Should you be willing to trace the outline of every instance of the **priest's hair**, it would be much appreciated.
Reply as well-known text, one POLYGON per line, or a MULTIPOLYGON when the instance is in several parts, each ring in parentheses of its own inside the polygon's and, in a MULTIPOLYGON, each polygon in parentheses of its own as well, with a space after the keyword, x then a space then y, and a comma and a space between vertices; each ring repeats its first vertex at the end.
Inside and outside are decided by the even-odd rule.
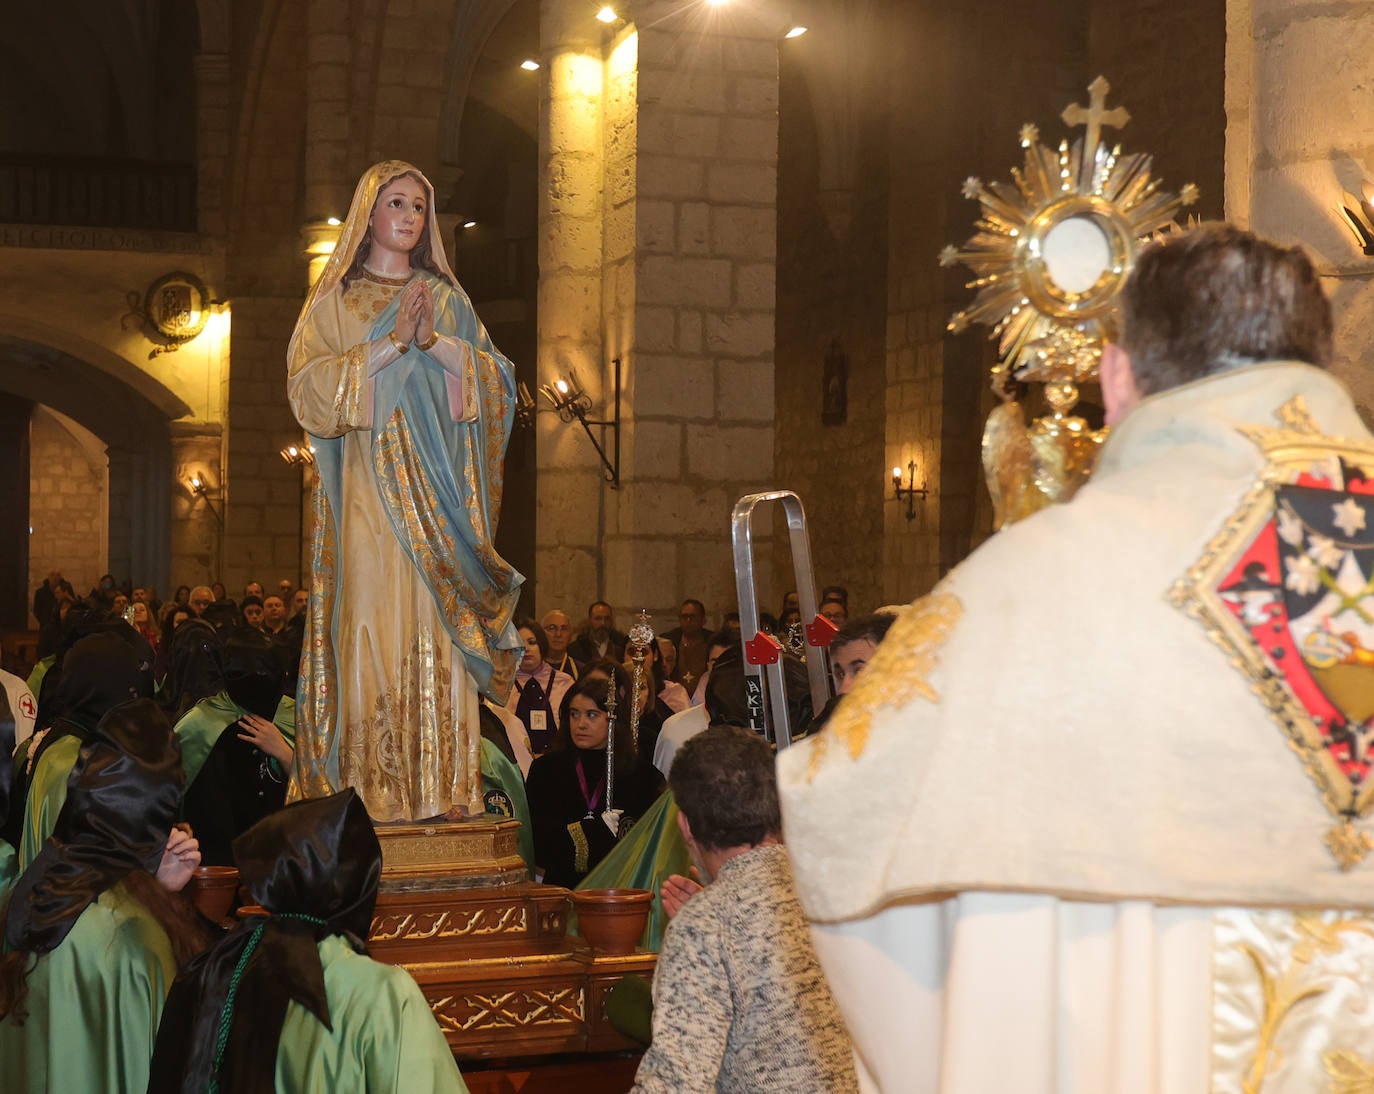
POLYGON ((1226 223, 1210 223, 1164 236, 1141 251, 1123 292, 1123 331, 1120 343, 1130 357, 1133 374, 1142 395, 1152 394, 1220 372, 1270 360, 1298 361, 1326 368, 1332 355, 1332 319, 1329 305, 1310 260, 1299 247, 1284 247, 1226 223))

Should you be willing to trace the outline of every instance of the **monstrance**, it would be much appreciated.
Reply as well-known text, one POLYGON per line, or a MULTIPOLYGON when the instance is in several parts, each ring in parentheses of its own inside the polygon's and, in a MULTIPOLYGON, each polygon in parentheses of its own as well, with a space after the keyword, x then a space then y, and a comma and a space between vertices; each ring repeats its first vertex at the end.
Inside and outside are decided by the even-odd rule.
POLYGON ((948 246, 939 255, 942 267, 963 262, 976 275, 965 286, 978 291, 973 304, 952 316, 947 330, 959 334, 973 321, 990 326, 1001 358, 991 370, 992 387, 1003 401, 988 417, 982 444, 983 463, 999 529, 1056 501, 1068 500, 1090 474, 1106 429, 1095 429, 1073 412, 1082 383, 1096 381, 1103 343, 1118 334, 1118 298, 1142 242, 1171 223, 1179 209, 1196 201, 1198 189, 1189 182, 1175 196, 1151 178, 1151 156, 1141 153, 1124 155, 1119 144, 1109 148, 1102 140, 1102 127, 1124 128, 1130 117, 1124 108, 1105 109, 1109 83, 1100 76, 1089 85, 1089 106, 1069 105, 1060 116, 1068 127, 1085 126, 1084 136, 1051 149, 1041 144, 1038 127, 1024 124, 1019 135, 1025 154, 1024 167, 1011 169, 1012 182, 966 179, 962 193, 981 204, 981 216, 963 250, 948 246), (1027 423, 1008 381, 1043 384, 1050 412, 1027 423))

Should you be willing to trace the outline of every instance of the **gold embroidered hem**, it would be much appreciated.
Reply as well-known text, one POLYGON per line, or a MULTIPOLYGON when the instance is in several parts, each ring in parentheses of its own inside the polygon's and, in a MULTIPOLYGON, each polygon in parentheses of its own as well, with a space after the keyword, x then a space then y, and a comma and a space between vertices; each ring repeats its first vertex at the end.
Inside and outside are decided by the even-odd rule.
POLYGON ((1213 1005, 1212 1090, 1237 1090, 1247 1094, 1308 1094, 1319 1090, 1333 1094, 1372 1094, 1374 1087, 1374 1015, 1369 988, 1374 982, 1374 918, 1353 913, 1225 910, 1216 913, 1213 930, 1213 1005))
POLYGON ((297 696, 297 735, 287 801, 327 796, 339 789, 331 784, 328 768, 337 722, 337 696, 333 684, 336 674, 333 642, 326 639, 332 633, 337 569, 337 544, 327 496, 315 474, 312 489, 312 510, 314 533, 312 538, 311 585, 300 668, 300 676, 318 683, 297 696))
POLYGON ((579 820, 567 825, 567 830, 574 847, 574 870, 579 874, 585 874, 589 868, 589 846, 587 838, 579 820))

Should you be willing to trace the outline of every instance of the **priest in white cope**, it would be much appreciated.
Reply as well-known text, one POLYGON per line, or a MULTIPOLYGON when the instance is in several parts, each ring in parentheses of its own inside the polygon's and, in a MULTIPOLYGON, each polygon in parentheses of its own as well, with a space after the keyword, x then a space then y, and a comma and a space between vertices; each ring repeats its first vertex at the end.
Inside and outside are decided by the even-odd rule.
POLYGON ((1100 372, 1111 432, 1093 477, 1071 503, 1050 508, 998 534, 900 618, 825 732, 778 758, 786 840, 822 961, 855 1043, 863 1085, 885 1091, 1045 1094, 1303 1094, 1374 1089, 1374 920, 1374 842, 1368 821, 1374 798, 1374 442, 1343 387, 1323 370, 1331 355, 1331 313, 1308 259, 1228 226, 1214 224, 1167 237, 1142 252, 1124 292, 1124 336, 1105 351, 1100 372))

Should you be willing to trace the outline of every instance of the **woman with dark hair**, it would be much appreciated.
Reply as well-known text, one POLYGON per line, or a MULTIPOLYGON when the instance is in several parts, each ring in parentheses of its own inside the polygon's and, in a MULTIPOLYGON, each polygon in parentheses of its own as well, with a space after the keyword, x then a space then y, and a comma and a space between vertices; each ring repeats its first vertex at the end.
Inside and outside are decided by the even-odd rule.
POLYGON ((7 1091, 145 1091, 157 1027, 167 991, 178 969, 208 943, 206 926, 180 892, 200 861, 198 845, 188 833, 173 829, 182 781, 180 756, 167 719, 150 699, 137 699, 110 710, 90 732, 72 774, 55 830, 15 886, 2 918, 6 955, 0 959, 0 1089, 7 1091))
POLYGON ((525 728, 531 751, 536 757, 549 749, 561 724, 560 713, 564 696, 573 683, 573 677, 556 669, 547 661, 549 650, 547 637, 541 625, 531 617, 516 618, 515 625, 524 645, 524 657, 518 666, 512 698, 515 702, 514 712, 525 728))
POLYGON ((173 603, 182 607, 189 607, 189 603, 191 590, 189 586, 185 585, 179 585, 174 592, 173 603))
POLYGON ((612 680, 599 676, 578 679, 564 698, 561 725, 551 751, 533 761, 526 782, 537 863, 542 867, 544 883, 572 887, 611 850, 617 840, 654 801, 657 791, 639 766, 629 721, 630 681, 622 669, 612 666, 612 680), (613 800, 607 809, 607 747, 611 726, 607 697, 615 695, 613 800))

